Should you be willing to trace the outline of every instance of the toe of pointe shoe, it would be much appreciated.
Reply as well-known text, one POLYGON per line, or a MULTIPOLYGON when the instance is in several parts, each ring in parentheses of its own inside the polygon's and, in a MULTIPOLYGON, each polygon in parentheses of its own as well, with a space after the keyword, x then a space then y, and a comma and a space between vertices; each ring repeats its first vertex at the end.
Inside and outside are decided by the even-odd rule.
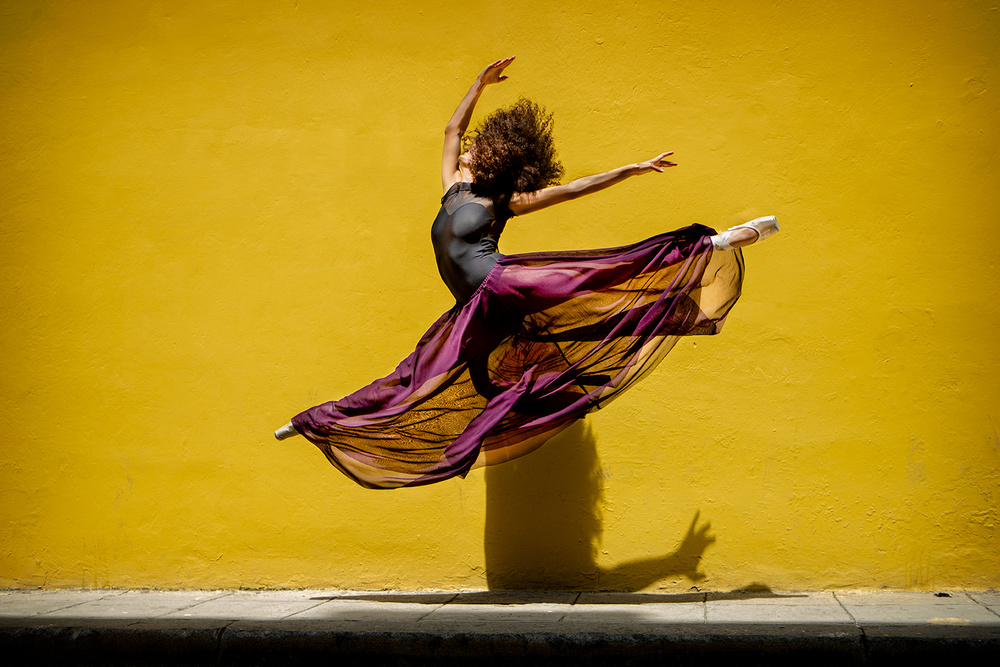
POLYGON ((744 227, 750 227, 756 230, 759 235, 758 241, 763 240, 776 233, 781 230, 774 215, 758 218, 739 226, 744 227))

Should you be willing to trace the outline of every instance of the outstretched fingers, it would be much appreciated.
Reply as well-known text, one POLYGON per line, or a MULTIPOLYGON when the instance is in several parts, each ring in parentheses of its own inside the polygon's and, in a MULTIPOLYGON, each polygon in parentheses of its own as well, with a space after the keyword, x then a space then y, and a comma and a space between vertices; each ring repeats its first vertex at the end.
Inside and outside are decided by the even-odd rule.
POLYGON ((488 84, 500 82, 507 80, 508 76, 503 74, 504 69, 510 65, 514 60, 516 56, 512 56, 494 62, 487 66, 481 75, 481 80, 484 84, 488 84))
POLYGON ((645 168, 659 172, 663 172, 665 168, 675 166, 677 166, 677 163, 664 159, 674 154, 672 150, 661 154, 655 158, 644 163, 642 163, 645 168))
POLYGON ((677 163, 672 161, 666 160, 667 157, 673 155, 673 151, 663 153, 654 160, 654 165, 660 168, 657 170, 661 172, 667 167, 677 166, 677 163))

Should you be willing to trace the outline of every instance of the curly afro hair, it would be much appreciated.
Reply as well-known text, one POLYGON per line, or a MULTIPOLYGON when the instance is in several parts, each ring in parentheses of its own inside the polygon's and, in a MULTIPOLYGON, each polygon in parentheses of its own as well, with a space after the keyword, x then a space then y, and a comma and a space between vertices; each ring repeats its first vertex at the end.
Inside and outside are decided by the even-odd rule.
POLYGON ((498 110, 489 115, 465 141, 465 148, 474 152, 470 167, 473 177, 472 189, 478 195, 500 200, 507 199, 515 192, 531 192, 558 183, 564 169, 557 159, 552 135, 553 123, 552 115, 532 101, 522 98, 510 107, 498 110))

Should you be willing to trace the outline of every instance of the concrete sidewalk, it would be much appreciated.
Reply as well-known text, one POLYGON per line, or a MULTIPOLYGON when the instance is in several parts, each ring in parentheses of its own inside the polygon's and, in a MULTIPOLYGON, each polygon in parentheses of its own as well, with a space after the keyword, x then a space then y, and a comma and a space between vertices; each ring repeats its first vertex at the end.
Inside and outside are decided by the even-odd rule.
POLYGON ((1000 592, 950 592, 946 593, 843 591, 775 593, 766 590, 725 593, 657 594, 569 592, 484 592, 356 593, 341 591, 254 591, 0 590, 0 650, 4 656, 20 656, 34 664, 284 664, 288 663, 403 664, 511 663, 637 664, 666 659, 683 664, 727 663, 800 664, 803 660, 829 664, 891 664, 919 656, 958 659, 1000 658, 1000 592))

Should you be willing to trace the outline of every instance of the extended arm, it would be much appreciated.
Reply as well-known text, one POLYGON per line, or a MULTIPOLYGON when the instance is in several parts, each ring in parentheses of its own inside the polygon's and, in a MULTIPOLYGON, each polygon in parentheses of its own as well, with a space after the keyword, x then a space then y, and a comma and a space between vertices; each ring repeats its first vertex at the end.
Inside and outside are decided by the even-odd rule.
POLYGON ((667 152, 647 161, 623 166, 613 170, 580 178, 565 184, 542 189, 534 192, 522 193, 515 193, 511 199, 509 207, 514 215, 520 215, 596 192, 621 182, 630 177, 652 171, 663 172, 665 168, 677 165, 665 159, 673 153, 667 152))
POLYGON ((443 188, 446 192, 450 186, 461 179, 459 168, 459 157, 461 153, 461 139, 468 127, 474 108, 485 86, 507 80, 507 76, 502 74, 504 69, 513 61, 515 57, 509 57, 495 62, 487 66, 477 78, 468 92, 462 100, 445 128, 445 136, 442 163, 442 178, 443 188))

